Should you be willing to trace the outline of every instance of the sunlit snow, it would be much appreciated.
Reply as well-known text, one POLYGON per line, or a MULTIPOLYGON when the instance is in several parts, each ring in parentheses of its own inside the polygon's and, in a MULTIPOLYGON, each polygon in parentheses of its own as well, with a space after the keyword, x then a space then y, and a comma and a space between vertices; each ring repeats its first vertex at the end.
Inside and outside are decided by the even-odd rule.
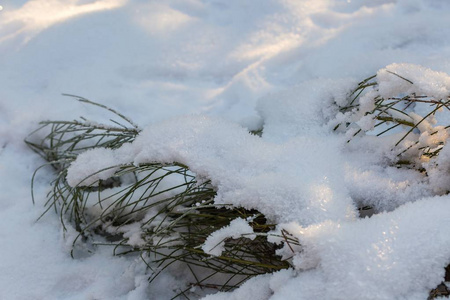
MULTIPOLYGON (((217 190, 216 204, 230 204, 260 211, 278 225, 277 232, 285 230, 301 242, 296 254, 281 244, 280 255, 292 256, 294 268, 252 278, 235 291, 214 293, 191 288, 191 298, 220 299, 427 299, 429 292, 444 280, 445 268, 450 262, 450 198, 447 194, 450 184, 450 148, 447 142, 450 111, 445 107, 422 120, 430 106, 418 103, 407 113, 390 112, 397 118, 417 125, 411 134, 417 141, 406 138, 402 147, 440 147, 439 157, 408 157, 418 165, 417 169, 396 168, 397 153, 391 149, 405 130, 400 125, 392 135, 377 137, 374 120, 367 113, 374 109, 374 96, 397 97, 412 93, 446 100, 450 93, 450 2, 443 0, 371 0, 367 1, 291 0, 248 1, 232 0, 143 1, 139 0, 22 0, 2 2, 0 8, 0 182, 0 243, 0 299, 170 299, 189 284, 182 269, 170 268, 150 285, 146 265, 136 257, 115 257, 109 247, 101 247, 89 256, 72 259, 70 253, 77 232, 69 225, 63 231, 59 217, 52 210, 37 222, 44 209, 45 197, 54 174, 51 169, 42 168, 33 186, 36 203, 32 204, 30 193, 32 173, 45 162, 22 142, 42 119, 70 120, 83 116, 96 123, 106 120, 111 116, 60 94, 76 94, 111 106, 132 119, 144 129, 134 142, 115 150, 99 149, 81 154, 71 167, 67 178, 72 187, 111 177, 114 168, 87 178, 91 173, 120 164, 136 164, 157 161, 166 163, 177 162, 188 165, 194 173, 209 179, 217 190), (378 89, 367 90, 360 100, 360 110, 341 112, 349 93, 362 80, 374 74, 378 81, 378 89), (358 207, 371 206, 370 218, 358 218, 358 207), (353 124, 348 131, 332 131, 340 123, 353 124), (248 131, 262 128, 262 137, 251 135, 248 131), (369 134, 354 137, 360 128, 369 134)), ((221 255, 221 240, 236 234, 252 234, 246 220, 240 219, 209 236, 203 247, 211 254, 221 255)), ((136 226, 130 225, 126 234, 136 246, 143 243, 136 226)))

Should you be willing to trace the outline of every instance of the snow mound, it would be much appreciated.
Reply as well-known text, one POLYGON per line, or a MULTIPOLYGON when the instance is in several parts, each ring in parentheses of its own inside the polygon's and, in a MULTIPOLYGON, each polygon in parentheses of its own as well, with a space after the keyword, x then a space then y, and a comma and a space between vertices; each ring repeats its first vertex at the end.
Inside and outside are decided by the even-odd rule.
POLYGON ((114 168, 109 169, 105 172, 100 171, 105 167, 132 163, 136 165, 149 162, 155 162, 171 164, 175 162, 189 166, 190 170, 202 178, 208 178, 217 189, 216 204, 228 204, 249 209, 257 209, 270 219, 277 222, 297 221, 301 224, 308 225, 327 220, 351 219, 355 217, 355 209, 343 183, 343 178, 339 174, 342 161, 339 156, 339 143, 331 137, 326 139, 310 138, 299 138, 283 145, 273 144, 251 134, 244 128, 232 122, 200 115, 192 115, 176 118, 144 129, 133 143, 124 145, 116 150, 99 149, 85 152, 68 169, 68 176, 72 185, 87 185, 99 179, 104 179, 110 175, 114 168), (94 175, 86 179, 86 169, 94 175), (326 162, 323 157, 335 159, 326 162))
MULTIPOLYGON (((291 0, 250 1, 230 0, 149 1, 131 0, 2 0, 0 16, 0 81, 0 173, 2 180, 0 219, 2 250, 0 288, 4 299, 169 299, 191 282, 177 268, 161 276, 149 287, 147 270, 129 257, 109 257, 108 249, 86 259, 72 260, 59 233, 59 216, 49 213, 37 223, 52 174, 46 171, 35 183, 36 207, 31 207, 29 176, 43 162, 23 146, 23 138, 42 120, 88 116, 84 107, 62 100, 60 93, 79 94, 117 109, 140 124, 147 125, 185 114, 200 112, 233 120, 253 129, 265 122, 262 140, 251 137, 239 126, 217 120, 201 121, 201 117, 175 119, 145 130, 140 142, 116 151, 98 150, 80 155, 68 178, 71 185, 96 183, 94 177, 85 178, 98 170, 97 179, 110 177, 115 169, 100 171, 105 168, 135 161, 134 154, 141 154, 138 162, 153 159, 187 161, 199 176, 210 176, 219 190, 217 202, 260 208, 275 220, 293 221, 292 228, 305 232, 298 235, 309 249, 317 249, 296 262, 301 272, 291 270, 254 278, 232 293, 219 293, 209 299, 371 299, 427 299, 427 289, 440 282, 448 256, 447 196, 434 199, 430 197, 448 192, 450 147, 444 144, 437 159, 420 163, 428 175, 388 166, 396 157, 385 144, 395 142, 368 137, 343 146, 345 137, 330 136, 327 123, 338 111, 332 103, 342 104, 349 87, 383 67, 377 75, 381 93, 388 96, 401 92, 427 94, 438 98, 448 96, 450 65, 450 0, 371 0, 367 1, 291 0), (350 207, 350 215, 355 212, 351 198, 359 205, 371 205, 378 211, 393 211, 368 219, 348 223, 344 207, 350 207)), ((415 133, 422 144, 436 145, 448 137, 445 131, 432 135, 430 129, 450 123, 448 112, 443 123, 435 124, 427 119, 415 133)), ((357 124, 367 131, 373 127, 373 120, 361 114, 357 124)), ((417 105, 414 112, 421 116, 425 108, 417 105)), ((141 243, 132 229, 130 239, 141 243)), ((197 288, 189 297, 202 297, 197 288)), ((373 104, 368 96, 364 112, 373 104)))
MULTIPOLYGON (((254 286, 265 286, 266 291, 261 299, 277 300, 282 299, 350 299, 427 299, 429 291, 437 286, 443 279, 445 272, 444 268, 450 261, 450 239, 448 239, 450 224, 448 213, 450 206, 450 195, 439 198, 428 198, 404 206, 393 212, 381 214, 352 222, 337 222, 327 221, 323 223, 306 227, 297 226, 296 231, 294 224, 286 225, 290 232, 298 237, 305 250, 294 261, 298 269, 304 270, 296 274, 292 273, 284 279, 281 288, 272 289, 267 284, 271 279, 266 276, 257 277, 240 288, 229 296, 232 299, 240 299, 232 295, 244 295, 252 290, 254 286)), ((204 300, 225 299, 222 294, 204 297, 204 300)), ((272 280, 281 275, 275 273, 272 280)))

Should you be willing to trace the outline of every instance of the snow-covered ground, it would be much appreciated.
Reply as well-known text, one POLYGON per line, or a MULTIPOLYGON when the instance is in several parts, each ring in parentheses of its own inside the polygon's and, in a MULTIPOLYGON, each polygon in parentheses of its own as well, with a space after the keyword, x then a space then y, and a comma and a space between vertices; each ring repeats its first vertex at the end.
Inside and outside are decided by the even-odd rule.
MULTIPOLYGON (((217 201, 258 209, 298 238, 305 249, 294 258, 295 269, 254 278, 232 293, 211 295, 207 299, 387 299, 424 299, 444 278, 444 267, 450 263, 450 196, 444 195, 450 185, 450 149, 444 148, 437 160, 424 165, 429 177, 412 170, 389 167, 391 145, 383 147, 371 137, 346 144, 348 135, 332 132, 333 121, 363 117, 355 115, 338 116, 336 108, 358 82, 378 72, 381 96, 399 92, 423 92, 440 98, 450 94, 450 3, 446 0, 246 0, 178 0, 156 1, 132 0, 2 0, 0 14, 0 210, 0 299, 171 299, 174 290, 185 283, 176 273, 161 276, 149 288, 145 266, 139 259, 113 256, 110 248, 99 247, 94 255, 77 259, 70 258, 72 232, 63 232, 57 214, 49 213, 39 221, 52 172, 43 170, 35 183, 36 205, 31 202, 30 182, 33 171, 44 162, 22 142, 42 119, 75 119, 81 115, 97 119, 97 111, 60 94, 79 95, 115 108, 143 127, 144 131, 131 147, 111 153, 125 162, 160 161, 177 161, 188 164, 196 173, 209 177, 219 188, 217 201), (358 220, 356 206, 372 205, 379 214, 358 220), (258 129, 262 124, 264 128, 263 138, 247 135, 246 129, 258 129), (402 74, 415 82, 414 88, 389 72, 402 74), (145 145, 149 139, 155 142, 152 148, 145 145)), ((436 113, 437 125, 431 121, 420 128, 422 143, 436 128, 444 142, 448 135, 436 126, 450 124, 449 111, 436 113)), ((371 127, 369 119, 354 120, 362 127, 371 127)), ((416 113, 425 112, 425 107, 417 106, 416 113)), ((78 168, 93 167, 79 163, 78 168)))

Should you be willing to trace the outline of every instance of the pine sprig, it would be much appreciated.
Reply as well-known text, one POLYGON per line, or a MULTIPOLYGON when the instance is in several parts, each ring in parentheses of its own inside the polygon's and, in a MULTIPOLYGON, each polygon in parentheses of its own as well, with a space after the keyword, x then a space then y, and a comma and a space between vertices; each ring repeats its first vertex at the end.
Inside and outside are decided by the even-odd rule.
MULTIPOLYGON (((349 142, 355 137, 365 132, 370 135, 383 136, 391 134, 394 130, 402 127, 406 129, 403 133, 392 146, 392 150, 398 152, 397 156, 401 166, 412 165, 423 157, 433 158, 438 155, 445 142, 440 142, 439 145, 420 145, 419 138, 421 133, 420 126, 428 123, 429 118, 434 116, 443 109, 450 110, 450 96, 443 99, 436 99, 427 95, 417 95, 414 93, 402 96, 384 98, 379 94, 378 85, 376 74, 367 78, 360 82, 357 86, 350 94, 345 105, 339 107, 339 111, 347 117, 345 122, 340 122, 334 127, 334 131, 340 130, 346 131, 352 128, 352 132, 348 141, 349 142), (372 94, 373 109, 366 111, 362 111, 361 100, 363 96, 367 97, 368 89, 372 94), (428 104, 430 109, 425 115, 420 116, 412 112, 412 108, 417 104, 428 104), (357 124, 363 117, 373 119, 374 125, 371 129, 362 128, 357 124), (415 152, 416 159, 412 158, 405 154, 415 152), (408 139, 408 144, 402 143, 408 139)), ((411 80, 391 71, 387 72, 405 81, 409 84, 415 84, 411 80)), ((428 133, 431 136, 437 134, 439 130, 434 130, 428 133)), ((450 126, 449 124, 442 129, 447 130, 450 126)))
MULTIPOLYGON (((65 121, 61 120, 41 122, 39 128, 26 139, 26 144, 48 162, 42 167, 51 166, 55 172, 55 178, 51 183, 42 217, 50 210, 57 212, 64 230, 69 222, 80 233, 73 243, 90 243, 96 246, 113 246, 113 252, 118 255, 138 254, 149 268, 149 282, 173 265, 183 266, 191 273, 193 280, 185 290, 179 291, 179 295, 188 295, 191 287, 210 288, 229 290, 236 287, 250 277, 291 267, 289 260, 283 260, 275 252, 280 246, 268 242, 267 238, 275 228, 277 224, 268 224, 264 216, 255 210, 248 210, 230 205, 214 205, 216 190, 209 181, 199 182, 188 166, 175 162, 169 165, 156 162, 143 164, 136 166, 131 164, 107 167, 116 170, 114 176, 106 180, 99 180, 88 186, 70 186, 66 179, 68 168, 80 153, 91 149, 102 148, 116 149, 127 143, 133 142, 141 130, 129 118, 110 108, 78 96, 73 96, 79 101, 107 110, 120 119, 123 123, 113 120, 108 125, 90 121, 82 117, 78 120, 65 121), (225 252, 218 256, 212 256, 204 252, 201 247, 207 238, 213 233, 238 218, 249 219, 249 223, 257 237, 252 240, 243 235, 237 239, 225 239, 225 252), (137 242, 127 235, 130 226, 138 230, 137 242)), ((294 237, 283 238, 284 243, 300 246, 294 237)), ((38 170, 32 176, 32 192, 34 200, 33 184, 38 170)))

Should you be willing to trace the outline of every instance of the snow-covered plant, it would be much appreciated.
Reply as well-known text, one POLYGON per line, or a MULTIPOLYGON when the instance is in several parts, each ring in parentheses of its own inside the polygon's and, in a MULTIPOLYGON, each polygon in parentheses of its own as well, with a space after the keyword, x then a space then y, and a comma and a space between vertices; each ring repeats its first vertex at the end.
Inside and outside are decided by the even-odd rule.
POLYGON ((153 281, 162 271, 173 266, 183 266, 192 284, 179 293, 184 295, 194 286, 227 290, 235 287, 250 277, 291 267, 288 258, 283 259, 278 255, 279 245, 268 241, 268 235, 274 240, 284 242, 288 247, 299 246, 297 240, 285 232, 278 236, 270 233, 277 226, 271 223, 258 211, 230 205, 216 205, 213 200, 216 195, 216 189, 207 178, 198 178, 186 165, 176 162, 168 164, 155 161, 136 164, 118 163, 108 151, 125 146, 135 140, 141 131, 131 120, 114 110, 81 97, 76 97, 79 101, 104 108, 120 118, 121 122, 113 121, 109 124, 102 124, 85 119, 70 121, 45 121, 25 142, 46 160, 57 172, 48 194, 45 213, 53 208, 59 215, 64 228, 70 224, 80 233, 74 242, 74 247, 81 243, 93 245, 113 245, 115 254, 139 254, 149 268, 149 280, 153 281), (96 157, 89 156, 89 161, 83 164, 84 154, 95 149, 96 157), (68 172, 70 168, 76 169, 75 160, 84 167, 74 172, 68 172))
MULTIPOLYGON (((71 188, 66 182, 67 169, 71 163, 77 158, 78 154, 93 148, 117 148, 125 143, 132 142, 140 130, 133 122, 126 117, 112 109, 105 106, 88 100, 83 98, 77 97, 78 101, 101 107, 108 110, 117 116, 128 125, 113 121, 113 125, 108 125, 91 122, 85 119, 69 121, 64 120, 50 121, 44 121, 40 122, 41 126, 36 130, 30 134, 29 138, 25 140, 28 146, 45 159, 48 163, 42 167, 49 165, 55 169, 56 173, 56 177, 52 183, 52 189, 47 195, 48 200, 46 204, 47 209, 44 213, 53 208, 61 214, 61 220, 63 225, 67 215, 74 223, 78 231, 82 230, 81 226, 86 223, 84 212, 87 194, 96 190, 100 191, 106 188, 111 187, 117 184, 117 178, 112 178, 108 180, 100 182, 96 188, 90 188, 83 190, 71 188)), ((35 171, 32 182, 34 182, 35 171)))
POLYGON ((390 148, 392 154, 388 157, 394 165, 406 165, 421 170, 426 170, 430 160, 438 155, 443 148, 449 136, 448 131, 450 120, 446 119, 447 114, 442 111, 450 111, 450 92, 449 87, 450 80, 447 74, 433 71, 419 66, 406 64, 393 64, 381 70, 375 75, 361 81, 344 103, 339 103, 339 113, 332 123, 335 131, 345 131, 349 141, 354 138, 365 133, 370 136, 384 137, 384 141, 390 148))

